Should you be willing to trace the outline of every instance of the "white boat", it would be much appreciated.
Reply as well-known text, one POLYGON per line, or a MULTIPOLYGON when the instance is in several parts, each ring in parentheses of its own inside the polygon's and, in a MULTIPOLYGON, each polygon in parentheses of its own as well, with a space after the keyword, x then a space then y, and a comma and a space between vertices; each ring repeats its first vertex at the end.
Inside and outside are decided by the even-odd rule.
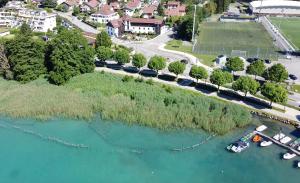
POLYGON ((293 158, 297 156, 295 153, 293 153, 287 152, 289 153, 285 153, 283 156, 283 159, 288 160, 293 158))
POLYGON ((300 160, 298 163, 298 168, 300 168, 300 160))
POLYGON ((286 136, 279 141, 284 144, 285 144, 291 141, 292 139, 290 137, 286 136))
POLYGON ((241 152, 250 146, 250 143, 249 142, 245 142, 239 141, 237 142, 236 142, 230 145, 229 147, 232 152, 239 153, 241 152))
POLYGON ((300 151, 300 146, 296 149, 299 151, 300 151))
POLYGON ((258 127, 257 126, 256 131, 261 132, 267 129, 267 126, 263 125, 262 125, 258 127))
POLYGON ((274 143, 271 141, 262 141, 260 144, 261 147, 264 147, 272 145, 274 143))
POLYGON ((277 134, 272 138, 278 141, 285 137, 285 134, 281 133, 277 134))

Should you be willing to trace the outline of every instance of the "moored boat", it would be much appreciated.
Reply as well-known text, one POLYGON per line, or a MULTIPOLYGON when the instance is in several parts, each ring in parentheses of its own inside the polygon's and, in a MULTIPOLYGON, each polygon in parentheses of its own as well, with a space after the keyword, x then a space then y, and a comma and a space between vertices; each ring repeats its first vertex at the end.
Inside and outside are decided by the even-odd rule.
POLYGON ((252 140, 254 142, 260 142, 262 139, 263 138, 259 135, 255 135, 252 140))
POLYGON ((233 152, 238 153, 242 152, 244 150, 250 146, 250 144, 251 143, 242 141, 238 141, 228 146, 227 149, 233 152))
POLYGON ((298 168, 300 168, 300 160, 298 163, 298 168))
POLYGON ((286 136, 279 141, 284 144, 285 144, 291 141, 292 139, 290 137, 286 136))
POLYGON ((292 153, 288 152, 283 155, 283 159, 288 160, 293 158, 297 156, 295 153, 292 153))
POLYGON ((286 135, 282 133, 278 133, 280 134, 275 134, 277 135, 273 136, 273 140, 274 139, 278 141, 285 137, 286 135))
POLYGON ((257 126, 256 131, 261 132, 267 129, 267 126, 263 125, 262 125, 258 127, 257 126))
POLYGON ((266 147, 271 145, 274 143, 271 141, 262 141, 260 144, 261 147, 266 147))

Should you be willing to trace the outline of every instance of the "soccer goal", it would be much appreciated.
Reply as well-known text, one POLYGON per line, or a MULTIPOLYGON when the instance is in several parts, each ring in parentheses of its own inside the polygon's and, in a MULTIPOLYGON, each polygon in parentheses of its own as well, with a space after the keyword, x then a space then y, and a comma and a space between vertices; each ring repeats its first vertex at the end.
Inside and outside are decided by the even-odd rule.
POLYGON ((232 50, 231 52, 231 56, 234 57, 241 57, 246 58, 247 56, 247 51, 237 50, 232 50))

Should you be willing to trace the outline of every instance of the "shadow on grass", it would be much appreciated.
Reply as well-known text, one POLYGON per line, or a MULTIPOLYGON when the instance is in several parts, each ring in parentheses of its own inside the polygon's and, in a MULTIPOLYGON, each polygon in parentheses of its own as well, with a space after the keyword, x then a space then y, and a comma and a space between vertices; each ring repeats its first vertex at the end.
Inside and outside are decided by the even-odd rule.
POLYGON ((217 92, 217 88, 215 86, 208 84, 199 83, 197 84, 196 82, 195 89, 201 92, 206 94, 210 94, 216 92, 217 92))

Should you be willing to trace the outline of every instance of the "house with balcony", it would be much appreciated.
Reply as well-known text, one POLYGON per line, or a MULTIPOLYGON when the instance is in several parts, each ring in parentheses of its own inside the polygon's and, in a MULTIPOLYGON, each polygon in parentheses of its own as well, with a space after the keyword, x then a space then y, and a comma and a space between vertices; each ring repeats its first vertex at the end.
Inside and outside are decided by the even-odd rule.
POLYGON ((4 8, 0 9, 0 26, 3 26, 12 28, 21 26, 24 23, 28 24, 33 31, 40 32, 46 32, 49 30, 53 30, 56 26, 56 14, 51 13, 47 13, 45 10, 37 9, 39 10, 25 9, 27 8, 19 9, 9 9, 4 8))
POLYGON ((119 14, 116 12, 114 10, 110 5, 105 4, 101 6, 99 10, 95 13, 91 14, 90 19, 95 22, 100 23, 106 24, 107 23, 110 21, 114 20, 119 19, 119 14))
POLYGON ((153 18, 156 13, 157 15, 157 8, 159 8, 155 5, 147 5, 149 6, 145 6, 141 11, 143 19, 144 18, 153 18))
POLYGON ((141 1, 139 0, 132 0, 130 1, 125 5, 124 10, 125 15, 129 16, 133 16, 135 12, 139 10, 141 7, 141 1))

